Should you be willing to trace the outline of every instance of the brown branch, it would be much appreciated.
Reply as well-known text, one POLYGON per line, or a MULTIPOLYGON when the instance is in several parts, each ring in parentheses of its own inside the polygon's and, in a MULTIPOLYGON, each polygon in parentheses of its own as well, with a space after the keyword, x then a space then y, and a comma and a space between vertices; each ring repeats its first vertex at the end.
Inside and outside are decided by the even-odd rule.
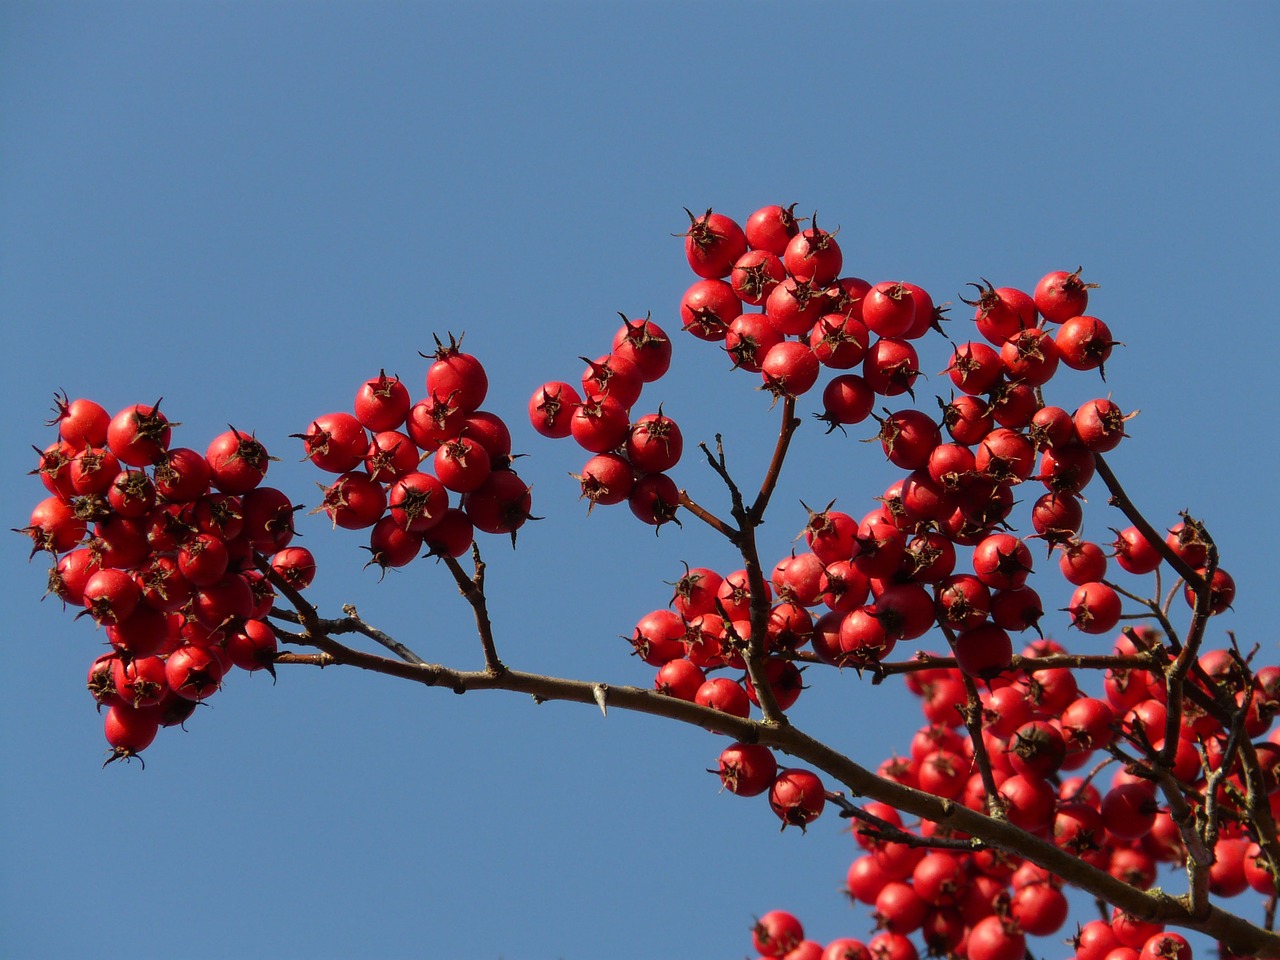
POLYGON ((756 498, 748 512, 748 516, 755 525, 761 523, 773 491, 776 487, 791 439, 801 423, 800 419, 795 417, 795 396, 785 396, 780 432, 769 465, 756 498))
POLYGON ((444 561, 453 576, 461 594, 472 607, 487 671, 494 674, 503 672, 506 668, 498 656, 487 609, 487 601, 484 590, 485 565, 481 558, 478 545, 473 543, 472 550, 474 574, 469 577, 454 557, 444 556, 444 561))
POLYGON ((1176 572, 1189 584, 1198 584, 1203 578, 1185 562, 1168 544, 1165 537, 1159 534, 1154 527, 1136 507, 1123 488, 1100 452, 1095 455, 1096 473, 1101 476, 1111 495, 1111 503, 1118 507, 1172 568, 1176 572))
MULTIPOLYGON (((1134 655, 1083 655, 1059 654, 1037 657, 1013 655, 1010 670, 1030 673, 1039 670, 1058 668, 1083 669, 1122 669, 1151 670, 1158 664, 1156 659, 1151 653, 1141 653, 1134 655)), ((953 668, 957 666, 956 658, 920 652, 914 659, 907 661, 889 661, 868 665, 865 669, 874 673, 872 680, 873 685, 881 683, 887 676, 910 673, 937 668, 953 668)), ((822 663, 816 656, 802 651, 797 657, 807 662, 822 663)))
POLYGON ((739 533, 731 526, 694 501, 685 490, 680 490, 680 506, 711 527, 735 545, 738 541, 739 533))
MULTIPOLYGON (((1137 917, 1196 930, 1227 943, 1234 951, 1260 957, 1280 957, 1280 937, 1211 904, 1203 917, 1193 916, 1184 902, 1159 891, 1142 891, 1090 865, 1044 839, 1035 837, 1005 821, 993 819, 961 805, 878 776, 839 752, 795 728, 739 718, 650 690, 626 686, 608 688, 608 705, 694 725, 745 742, 761 743, 789 754, 825 773, 855 794, 880 801, 919 818, 974 836, 993 846, 1036 863, 1067 881, 1137 917)), ((509 669, 502 673, 458 671, 430 664, 416 665, 338 646, 337 652, 328 650, 335 662, 413 680, 428 686, 445 686, 460 694, 473 690, 498 689, 527 694, 539 702, 553 700, 575 702, 597 707, 600 684, 531 674, 509 669)))
MULTIPOLYGON (((967 702, 960 710, 962 719, 970 738, 974 753, 974 761, 978 768, 984 786, 986 812, 993 818, 1003 820, 1005 815, 1004 802, 996 784, 983 736, 981 703, 975 683, 969 674, 960 672, 967 694, 967 702)), ((949 627, 939 624, 950 647, 954 650, 956 638, 954 633, 949 627)))
POLYGON ((827 791, 825 795, 827 801, 840 808, 840 817, 856 819, 869 826, 864 828, 856 828, 852 831, 857 835, 896 843, 915 848, 955 850, 971 853, 987 849, 987 845, 978 838, 939 837, 928 837, 913 833, 871 813, 853 803, 841 792, 827 791))

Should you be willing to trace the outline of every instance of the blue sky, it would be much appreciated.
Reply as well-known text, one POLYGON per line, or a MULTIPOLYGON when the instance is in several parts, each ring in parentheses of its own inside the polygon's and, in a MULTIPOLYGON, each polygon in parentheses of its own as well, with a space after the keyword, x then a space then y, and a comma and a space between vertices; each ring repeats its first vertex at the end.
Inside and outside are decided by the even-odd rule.
MULTIPOLYGON (((567 476, 586 458, 529 430, 523 408, 537 383, 578 376, 581 356, 606 353, 620 311, 652 315, 669 329, 690 275, 678 239, 688 206, 744 217, 763 204, 790 201, 840 227, 847 273, 915 281, 947 301, 980 276, 1029 290, 1044 272, 1081 265, 1101 285, 1091 304, 1124 343, 1107 375, 1058 377, 1048 394, 1064 407, 1107 392, 1140 414, 1111 462, 1158 525, 1187 507, 1208 523, 1240 588, 1229 627, 1275 662, 1269 527, 1257 523, 1273 487, 1276 332, 1268 300, 1277 244, 1275 10, 1267 4, 646 4, 134 3, 123 5, 12 2, 0 8, 0 309, 11 359, 3 384, 9 527, 21 527, 42 489, 26 473, 55 389, 94 398, 111 410, 163 395, 184 443, 200 449, 229 422, 254 431, 280 457, 272 481, 312 505, 315 475, 287 437, 320 413, 348 408, 358 384, 384 367, 420 388, 432 333, 462 332, 491 375, 489 408, 509 419, 541 516, 516 549, 486 544, 499 649, 512 665, 616 683, 651 683, 617 637, 667 598, 682 561, 732 570, 734 556, 694 523, 655 537, 618 510, 585 513, 567 476)), ((185 732, 168 732, 147 752, 148 768, 100 767, 102 732, 82 682, 102 638, 40 596, 46 575, 15 536, 5 552, 6 676, 0 943, 10 957, 547 957, 746 956, 751 916, 778 906, 798 912, 816 940, 868 933, 871 922, 838 894, 854 846, 833 817, 781 836, 765 803, 720 795, 707 773, 720 741, 650 719, 482 693, 459 698, 340 670, 236 678, 185 732)), ((322 563, 315 596, 348 603, 431 658, 467 668, 479 662, 466 608, 443 571, 424 563, 378 583, 357 557, 360 537, 309 519, 302 532, 322 563)), ((722 431, 733 466, 758 477, 776 426, 765 396, 706 345, 679 337, 672 374, 644 396, 679 420, 690 445, 722 431)), ((873 449, 805 427, 761 538, 766 555, 780 559, 805 520, 798 502, 838 502, 860 516, 892 477, 873 449)), ((794 719, 870 764, 907 745, 920 713, 903 692, 835 675, 813 678, 794 719)), ((699 500, 716 503, 715 479, 688 454, 675 476, 699 500)), ((1086 528, 1102 538, 1117 521, 1095 491, 1086 528)), ((1047 628, 1084 650, 1099 648, 1052 613, 1047 628)))

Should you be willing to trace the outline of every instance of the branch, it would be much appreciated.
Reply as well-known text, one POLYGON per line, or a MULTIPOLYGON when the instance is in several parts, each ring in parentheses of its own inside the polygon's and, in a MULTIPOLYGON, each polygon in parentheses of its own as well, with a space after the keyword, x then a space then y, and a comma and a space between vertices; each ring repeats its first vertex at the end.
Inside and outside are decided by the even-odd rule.
POLYGON ((796 401, 794 396, 785 396, 780 432, 766 474, 756 498, 747 515, 755 525, 761 523, 769 501, 778 481, 791 439, 801 422, 794 414, 796 401))
POLYGON ((502 673, 506 668, 498 656, 492 632, 492 627, 487 608, 487 601, 484 590, 485 565, 481 559, 478 544, 472 543, 472 552, 474 575, 468 576, 454 557, 447 556, 443 557, 444 561, 454 578, 461 593, 473 610, 487 671, 491 673, 502 673))
POLYGON ((1203 917, 1193 916, 1185 903, 1159 891, 1142 891, 1005 821, 996 820, 958 804, 880 777, 793 726, 780 726, 735 717, 654 691, 630 686, 605 688, 603 684, 543 676, 509 669, 502 673, 457 671, 432 664, 415 665, 334 645, 333 662, 410 679, 428 686, 445 686, 460 694, 473 690, 498 689, 528 694, 539 702, 554 700, 581 703, 598 709, 600 690, 606 688, 609 706, 676 720, 740 740, 782 750, 844 784, 852 793, 878 800, 912 815, 970 835, 1007 852, 1031 860, 1071 884, 1141 918, 1196 930, 1225 942, 1234 951, 1259 957, 1280 957, 1280 937, 1211 904, 1203 917))
POLYGON ((1167 563, 1189 584, 1195 585, 1204 579, 1183 560, 1168 544, 1164 536, 1160 535, 1149 521, 1139 511, 1128 496, 1102 455, 1095 453, 1096 473, 1101 476, 1111 495, 1110 502, 1121 510, 1130 521, 1162 556, 1167 563))
POLYGON ((731 542, 737 544, 739 535, 738 531, 694 501, 685 490, 680 490, 680 506, 711 527, 731 542))

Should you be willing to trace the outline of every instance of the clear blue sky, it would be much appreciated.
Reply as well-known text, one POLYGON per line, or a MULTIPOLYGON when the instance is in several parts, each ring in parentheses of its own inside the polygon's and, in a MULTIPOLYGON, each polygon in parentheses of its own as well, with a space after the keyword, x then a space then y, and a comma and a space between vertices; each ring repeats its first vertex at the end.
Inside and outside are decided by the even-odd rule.
MULTIPOLYGON (((1110 363, 1108 384, 1080 374, 1049 390, 1064 407, 1105 392, 1140 415, 1112 462, 1158 524, 1187 507, 1208 522, 1241 589, 1229 626, 1274 661, 1272 513, 1277 336, 1270 300, 1277 249, 1277 15, 1273 4, 738 4, 8 3, 0 7, 0 308, 9 360, 3 382, 7 527, 22 527, 42 488, 26 474, 55 388, 94 398, 112 410, 163 395, 184 443, 200 449, 229 422, 255 431, 281 459, 271 478, 310 505, 316 477, 288 438, 317 414, 348 407, 357 384, 384 367, 419 385, 432 332, 464 331, 494 382, 487 406, 510 419, 542 520, 510 548, 488 544, 495 625, 506 660, 524 668, 647 686, 652 671, 630 660, 618 636, 667 598, 681 561, 733 569, 733 556, 694 524, 655 536, 615 510, 585 516, 567 474, 584 458, 528 430, 523 405, 538 382, 578 375, 581 355, 606 353, 619 309, 669 326, 689 275, 678 239, 686 206, 744 217, 761 204, 791 201, 840 227, 847 271, 871 279, 913 279, 947 301, 980 276, 1028 290, 1045 271, 1085 264, 1100 314, 1127 345, 1110 363)), ((236 678, 183 732, 163 734, 139 766, 101 769, 102 731, 82 682, 102 638, 40 595, 46 574, 15 535, 5 551, 5 760, 0 857, 0 953, 13 957, 504 957, 508 960, 747 956, 751 916, 777 906, 798 912, 816 940, 868 933, 871 921, 838 893, 854 847, 834 817, 780 836, 765 803, 721 795, 705 772, 721 747, 710 735, 640 718, 491 694, 455 696, 339 669, 236 678)), ((424 563, 378 584, 357 558, 360 539, 311 517, 302 527, 323 568, 315 596, 349 603, 433 660, 476 666, 467 610, 442 571, 424 563)), ((673 372, 655 394, 693 443, 723 431, 733 466, 757 477, 775 426, 764 396, 705 345, 680 337, 673 372)), ((799 498, 865 512, 891 477, 873 449, 805 427, 764 535, 765 553, 779 559, 804 521, 799 498)), ((900 691, 824 674, 795 708, 795 719, 870 764, 906 746, 920 714, 900 691)), ((676 477, 700 499, 716 502, 715 480, 688 455, 676 477)), ((1102 539, 1117 520, 1094 493, 1088 529, 1102 539)), ((928 373, 946 364, 935 342, 928 373)))

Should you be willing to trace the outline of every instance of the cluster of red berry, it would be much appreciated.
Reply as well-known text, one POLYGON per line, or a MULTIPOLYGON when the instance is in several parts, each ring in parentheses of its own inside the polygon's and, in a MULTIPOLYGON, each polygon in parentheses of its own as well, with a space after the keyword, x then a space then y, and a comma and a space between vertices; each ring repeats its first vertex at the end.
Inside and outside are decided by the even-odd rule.
POLYGON ((262 485, 271 458, 257 438, 232 429, 214 438, 204 455, 190 448, 170 446, 172 424, 156 405, 131 405, 112 417, 97 402, 61 397, 57 405, 58 440, 40 452, 38 474, 51 495, 36 506, 26 529, 35 551, 47 551, 57 558, 49 577, 49 591, 103 626, 112 651, 96 658, 89 670, 88 687, 100 707, 106 707, 104 726, 112 760, 131 757, 150 745, 161 726, 183 724, 199 702, 216 692, 230 669, 271 669, 278 638, 266 620, 275 591, 258 563, 264 553, 278 573, 301 586, 309 581, 315 566, 309 550, 291 546, 294 507, 282 491, 262 485))
POLYGON ((667 472, 677 464, 683 452, 683 438, 678 425, 660 410, 631 420, 632 407, 639 399, 644 385, 658 380, 670 369, 671 343, 663 329, 648 319, 629 320, 623 314, 623 324, 613 337, 611 353, 592 360, 581 358, 588 364, 581 378, 582 393, 565 381, 548 381, 538 388, 529 401, 529 415, 533 428, 542 435, 560 440, 571 436, 592 455, 575 477, 581 484, 582 496, 593 506, 628 502, 636 517, 656 527, 674 519, 680 500, 679 490, 667 472))
MULTIPOLYGON (((1013 824, 1051 840, 1059 848, 1141 890, 1154 885, 1159 864, 1182 863, 1188 855, 1181 831, 1152 780, 1118 764, 1105 793, 1093 782, 1102 767, 1083 777, 1065 775, 1092 763, 1100 752, 1144 742, 1157 750, 1165 745, 1168 692, 1163 676, 1143 669, 1107 670, 1102 698, 1086 696, 1068 667, 1051 667, 993 679, 982 694, 981 737, 1004 816, 1013 824)), ((851 864, 846 881, 851 898, 874 907, 877 924, 903 940, 888 956, 915 957, 907 935, 920 932, 929 951, 986 960, 1025 956, 1025 935, 1047 936, 1060 930, 1068 915, 1060 878, 1034 865, 991 851, 926 850, 903 842, 909 832, 923 838, 945 835, 934 823, 906 829, 894 808, 871 802, 863 809, 885 828, 862 825, 854 833, 866 853, 851 864)), ((956 668, 936 667, 909 673, 907 686, 921 698, 926 724, 914 734, 908 757, 892 757, 879 767, 881 776, 985 812, 988 790, 975 766, 973 741, 961 731, 956 704, 965 702, 964 681, 956 668)), ((1248 790, 1237 763, 1213 789, 1231 820, 1213 845, 1214 862, 1207 875, 1210 892, 1232 897, 1249 889, 1272 894, 1274 882, 1259 844, 1250 839, 1242 825, 1248 790)), ((1191 956, 1184 938, 1116 910, 1110 923, 1094 920, 1074 941, 1079 960, 1132 960, 1191 956)), ((1193 796, 1224 763, 1228 731, 1188 696, 1170 771, 1193 796)), ((1248 682, 1229 652, 1218 650, 1200 656, 1202 672, 1249 702, 1244 729, 1252 739, 1266 736, 1280 699, 1280 667, 1263 667, 1248 682)), ((1273 810, 1280 815, 1280 730, 1254 744, 1269 782, 1262 787, 1273 810)), ((1159 640, 1152 630, 1122 633, 1114 646, 1117 656, 1135 656, 1159 640)), ((1044 639, 1026 648, 1025 657, 1043 658, 1065 653, 1060 644, 1044 639)))
MULTIPOLYGON (((913 284, 840 277, 842 256, 834 235, 813 226, 802 231, 788 207, 770 206, 751 214, 744 229, 722 214, 691 215, 685 255, 699 277, 680 302, 684 329, 699 339, 722 342, 737 368, 758 372, 774 396, 795 397, 815 387, 822 368, 862 370, 833 377, 824 390, 822 418, 834 428, 876 417, 884 456, 905 473, 861 520, 831 508, 811 512, 803 533, 808 550, 783 558, 764 585, 769 608, 761 669, 779 709, 788 710, 801 694, 804 662, 876 670, 895 647, 940 626, 958 666, 908 672, 908 686, 924 698, 928 725, 915 737, 911 758, 886 760, 880 775, 986 813, 989 797, 969 739, 960 732, 967 676, 983 684, 981 733, 1004 817, 1138 887, 1152 886, 1158 864, 1186 857, 1179 833, 1151 778, 1121 767, 1105 794, 1086 780, 1061 778, 1113 744, 1165 745, 1168 690, 1162 673, 1116 670, 1107 673, 1105 699, 1084 696, 1069 668, 1013 671, 1013 633, 1038 629, 1044 606, 1028 580, 1033 569, 1032 538, 1059 552, 1058 571, 1074 589, 1067 607, 1073 628, 1092 635, 1114 632, 1122 615, 1122 593, 1106 578, 1109 556, 1128 574, 1152 573, 1167 557, 1133 524, 1118 532, 1111 550, 1083 538, 1083 490, 1098 470, 1097 457, 1120 444, 1129 417, 1109 398, 1093 399, 1072 413, 1044 403, 1041 389, 1060 368, 1101 371, 1115 343, 1105 322, 1086 314, 1089 288, 1077 272, 1049 272, 1030 293, 982 282, 971 304, 979 339, 954 345, 945 371, 956 391, 936 418, 914 407, 875 417, 875 399, 909 393, 921 371, 913 341, 939 326, 943 315, 926 292, 913 284), (1024 540, 1009 531, 1017 484, 1043 485, 1029 515, 1034 534, 1024 540), (956 570, 967 547, 971 572, 956 570)), ((940 835, 936 823, 907 829, 891 807, 869 804, 884 829, 861 829, 857 837, 868 853, 849 870, 849 895, 874 906, 881 931, 868 946, 844 939, 824 948, 804 939, 795 918, 775 912, 756 926, 756 946, 764 955, 792 960, 911 960, 917 952, 908 935, 920 931, 930 952, 988 960, 1025 956, 1025 935, 1053 934, 1067 918, 1059 880, 1037 866, 994 854, 925 850, 902 839, 940 835)), ((687 568, 670 606, 641 617, 630 640, 639 657, 658 668, 655 687, 662 692, 745 718, 758 698, 746 668, 752 600, 746 569, 727 574, 687 568), (739 677, 708 675, 727 667, 739 677)), ((765 795, 784 825, 806 826, 829 803, 820 778, 809 770, 780 768, 769 748, 736 742, 722 751, 717 769, 727 790, 745 796, 765 795)), ((1231 732, 1186 696, 1172 772, 1190 791, 1203 790, 1231 732)), ((1247 736, 1263 738, 1280 706, 1280 668, 1266 667, 1245 681, 1228 653, 1202 655, 1199 668, 1248 706, 1247 736)), ((1214 893, 1275 892, 1261 852, 1238 823, 1221 831, 1210 881, 1214 893)), ((1109 960, 1190 956, 1185 939, 1117 913, 1109 960)), ((1210 547, 1190 518, 1169 528, 1166 546, 1188 568, 1204 576, 1210 547)), ((1268 801, 1280 816, 1280 735, 1255 745, 1268 776, 1268 801)), ((1226 610, 1235 594, 1231 577, 1214 564, 1207 612, 1226 610)), ((1097 922, 1086 927, 1078 957, 1099 960, 1109 954, 1097 922)), ((1219 803, 1240 805, 1246 791, 1238 767, 1225 778, 1219 803)), ((1117 654, 1136 655, 1134 636, 1156 642, 1154 633, 1128 631, 1117 641, 1117 654)), ((1059 643, 1040 639, 1023 655, 1042 658, 1067 652, 1059 643)), ((1189 583, 1182 592, 1193 609, 1198 598, 1189 583)))
MULTIPOLYGON (((33 540, 33 553, 46 550, 57 558, 49 579, 50 591, 103 626, 112 650, 94 660, 87 683, 98 705, 107 708, 103 724, 113 760, 132 757, 152 743, 160 727, 183 724, 198 704, 219 689, 228 670, 271 670, 279 644, 267 618, 275 595, 266 568, 301 591, 315 576, 315 560, 307 549, 292 545, 295 506, 280 490, 262 485, 271 459, 258 439, 232 428, 214 439, 205 454, 170 444, 172 424, 157 406, 132 405, 113 417, 92 400, 63 398, 57 405, 58 440, 42 451, 36 471, 51 495, 37 505, 24 532, 33 540)), ((510 468, 511 437, 501 418, 479 409, 488 388, 482 365, 453 342, 440 346, 426 376, 427 399, 414 404, 402 382, 383 373, 360 386, 352 413, 318 416, 300 437, 313 464, 340 476, 324 488, 321 507, 338 527, 370 528, 371 562, 385 568, 403 566, 423 552, 457 557, 469 549, 476 531, 513 535, 529 516, 530 490, 510 468), (420 461, 433 454, 434 473, 423 472, 420 461), (449 505, 450 491, 461 495, 460 507, 449 505)))
POLYGON ((822 368, 850 370, 860 366, 861 374, 840 374, 830 381, 824 391, 825 417, 832 426, 861 422, 871 413, 875 395, 890 396, 908 392, 919 373, 919 358, 912 343, 938 324, 941 314, 926 291, 912 283, 891 281, 873 284, 855 277, 840 277, 844 257, 834 234, 813 225, 802 230, 790 207, 771 205, 752 213, 744 228, 728 217, 709 210, 701 218, 689 213, 691 224, 685 236, 686 259, 698 279, 683 295, 679 308, 685 330, 699 339, 722 343, 736 368, 760 374, 764 388, 779 396, 799 396, 816 385, 822 368), (760 312, 744 312, 748 306, 761 307, 760 312))
MULTIPOLYGON (((1014 897, 1011 908, 1003 884, 996 893, 986 884, 969 885, 964 870, 949 853, 928 853, 918 862, 916 887, 963 912, 969 904, 981 917, 964 938, 960 952, 941 945, 948 939, 944 915, 919 902, 904 883, 889 887, 877 902, 877 915, 884 929, 865 942, 852 938, 838 938, 825 945, 806 939, 801 921, 788 911, 774 910, 759 917, 752 929, 753 945, 763 958, 786 960, 915 960, 919 955, 910 939, 901 932, 904 919, 919 914, 938 937, 930 940, 930 956, 972 956, 990 960, 1023 960, 1030 955, 1020 937, 1007 937, 1003 917, 983 912, 982 897, 1005 895, 1004 910, 1016 909, 1026 922, 1046 927, 1045 917, 1066 917, 1067 904, 1059 891, 1040 876, 1041 872, 1027 863, 1013 872, 1014 897)), ((1079 960, 1191 960, 1192 950, 1185 937, 1120 913, 1110 922, 1098 920, 1085 924, 1074 939, 1079 960)))
POLYGON ((488 379, 482 363, 451 337, 447 346, 439 341, 426 375, 426 397, 414 403, 404 383, 382 372, 359 387, 353 413, 337 412, 317 417, 299 437, 311 462, 321 469, 340 476, 324 488, 320 507, 338 527, 370 530, 371 563, 386 568, 405 566, 426 549, 431 555, 457 557, 469 550, 476 532, 514 535, 530 516, 530 489, 511 467, 511 435, 502 418, 480 408, 488 392, 488 379), (457 507, 450 504, 450 493, 460 495, 457 507), (429 456, 432 470, 423 469, 429 456))

